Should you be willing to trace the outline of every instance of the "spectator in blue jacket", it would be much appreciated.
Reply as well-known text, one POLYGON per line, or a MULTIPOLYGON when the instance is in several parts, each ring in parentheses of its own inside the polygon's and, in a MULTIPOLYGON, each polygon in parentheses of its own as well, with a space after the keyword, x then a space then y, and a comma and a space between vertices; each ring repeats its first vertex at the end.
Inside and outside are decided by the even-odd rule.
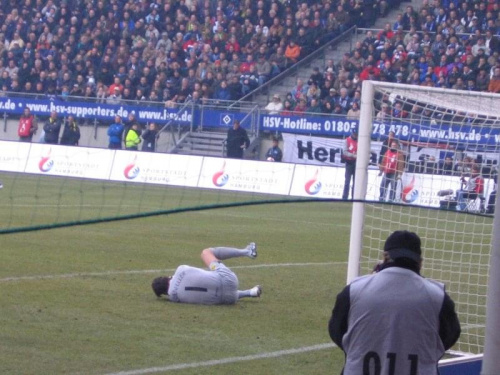
POLYGON ((249 72, 243 73, 240 78, 240 82, 242 86, 242 92, 244 96, 258 87, 259 83, 258 77, 255 71, 255 66, 251 64, 249 72))
POLYGON ((108 129, 107 134, 109 137, 109 143, 108 148, 111 149, 122 149, 122 138, 124 130, 124 126, 122 122, 121 117, 117 115, 116 117, 115 115, 115 122, 110 125, 108 129))
POLYGON ((231 100, 231 93, 229 89, 228 88, 226 80, 222 80, 218 89, 216 90, 214 95, 214 99, 219 100, 223 100, 227 101, 231 100))
POLYGON ((272 142, 272 147, 269 148, 266 154, 266 160, 268 161, 277 162, 281 162, 282 160, 283 155, 282 151, 279 146, 279 142, 277 137, 273 137, 272 142))

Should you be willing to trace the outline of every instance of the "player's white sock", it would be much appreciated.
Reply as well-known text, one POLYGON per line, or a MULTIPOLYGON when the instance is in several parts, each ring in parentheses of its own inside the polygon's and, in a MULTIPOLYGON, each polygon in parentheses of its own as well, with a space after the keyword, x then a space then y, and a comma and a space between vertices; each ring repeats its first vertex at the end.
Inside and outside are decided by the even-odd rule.
POLYGON ((260 285, 258 285, 250 289, 241 291, 238 291, 238 299, 249 297, 251 298, 255 298, 260 297, 260 296, 262 293, 262 289, 260 285))
POLYGON ((250 243, 246 248, 242 249, 233 248, 229 247, 216 247, 212 248, 213 253, 216 258, 220 260, 223 260, 238 257, 247 257, 254 258, 257 256, 256 247, 255 243, 250 243))

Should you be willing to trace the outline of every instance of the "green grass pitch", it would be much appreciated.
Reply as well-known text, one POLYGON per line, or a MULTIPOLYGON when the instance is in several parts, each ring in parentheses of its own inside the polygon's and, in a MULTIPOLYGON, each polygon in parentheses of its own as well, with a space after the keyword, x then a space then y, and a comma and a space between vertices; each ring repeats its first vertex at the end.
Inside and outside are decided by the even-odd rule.
MULTIPOLYGON (((295 203, 226 208, 31 232, 0 235, 0 374, 147 374, 313 374, 340 373, 344 356, 339 349, 331 347, 327 326, 335 296, 345 284, 351 205, 342 203, 295 203), (207 246, 225 245, 244 246, 251 241, 259 243, 258 259, 232 259, 225 262, 238 274, 241 289, 262 284, 264 293, 260 299, 244 300, 233 306, 195 306, 169 303, 154 296, 149 285, 154 277, 169 273, 180 264, 201 266, 200 251, 207 246)), ((5 226, 34 225, 55 221, 106 216, 175 206, 235 201, 245 195, 138 185, 106 184, 100 182, 41 178, 33 176, 4 175, 0 209, 5 226)))
MULTIPOLYGON (((336 295, 345 285, 352 204, 336 202, 301 202, 211 209, 87 225, 0 235, 0 374, 87 374, 91 375, 188 374, 340 374, 344 354, 332 345, 326 329, 336 295), (169 303, 154 296, 150 286, 153 277, 171 274, 180 263, 201 267, 200 253, 205 247, 221 245, 243 246, 254 240, 260 246, 258 259, 232 259, 225 262, 239 277, 241 290, 261 283, 264 292, 260 299, 244 300, 233 306, 197 306, 169 303)), ((282 197, 218 191, 9 174, 2 174, 3 188, 0 192, 1 229, 106 218, 182 208, 278 199, 282 197)), ((417 232, 427 238, 427 244, 444 251, 424 253, 424 275, 430 277, 449 276, 448 291, 469 310, 484 304, 470 277, 486 278, 487 246, 478 248, 476 244, 491 237, 491 218, 478 218, 439 211, 416 212, 417 208, 403 208, 403 226, 418 229, 421 221, 432 224, 417 232), (482 268, 475 271, 466 265, 471 262, 482 268)), ((468 340, 475 340, 474 330, 484 330, 484 311, 467 311, 463 335, 468 340)), ((375 212, 368 224, 377 226, 376 221, 390 219, 394 213, 375 212)), ((367 266, 379 255, 372 251, 367 266)))

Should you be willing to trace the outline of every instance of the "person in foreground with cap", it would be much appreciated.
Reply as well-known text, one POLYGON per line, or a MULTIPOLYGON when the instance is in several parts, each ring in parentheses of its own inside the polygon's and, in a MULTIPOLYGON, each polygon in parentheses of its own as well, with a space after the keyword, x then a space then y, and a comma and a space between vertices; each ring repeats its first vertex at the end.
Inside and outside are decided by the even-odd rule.
POLYGON ((234 304, 240 299, 249 297, 254 298, 260 297, 263 289, 259 285, 247 290, 238 290, 239 282, 236 274, 223 264, 222 260, 239 257, 248 257, 254 260, 257 256, 257 247, 255 243, 251 241, 245 248, 241 249, 229 247, 213 247, 205 249, 201 252, 201 257, 208 270, 184 265, 179 266, 172 277, 158 277, 153 280, 152 285, 153 291, 158 298, 166 294, 169 300, 173 302, 196 304, 214 305, 219 304, 234 304))
POLYGON ((457 342, 461 331, 454 303, 441 283, 422 277, 420 273, 422 262, 421 240, 416 233, 402 230, 393 232, 387 239, 384 246, 384 260, 377 273, 357 278, 339 293, 328 326, 330 337, 347 355, 342 375, 375 374, 393 374, 436 375, 438 362, 445 352, 457 342))

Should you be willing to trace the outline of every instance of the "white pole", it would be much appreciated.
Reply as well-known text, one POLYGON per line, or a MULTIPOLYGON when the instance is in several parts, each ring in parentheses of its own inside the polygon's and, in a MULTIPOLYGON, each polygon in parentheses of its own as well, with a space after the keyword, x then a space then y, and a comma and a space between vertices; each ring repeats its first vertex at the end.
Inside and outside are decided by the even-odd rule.
POLYGON ((500 229, 500 199, 497 198, 495 204, 495 215, 493 225, 493 233, 490 264, 489 275, 487 299, 486 314, 486 329, 484 354, 481 375, 496 375, 500 374, 500 361, 498 358, 500 351, 500 229))
MULTIPOLYGON (((358 143, 354 191, 354 200, 364 200, 366 196, 368 177, 368 169, 370 157, 370 148, 373 118, 373 107, 374 91, 373 84, 369 81, 363 81, 359 125, 358 134, 358 143)), ((365 205, 361 202, 353 203, 351 223, 350 242, 348 263, 347 282, 348 284, 359 275, 359 267, 362 245, 362 241, 365 205)))

